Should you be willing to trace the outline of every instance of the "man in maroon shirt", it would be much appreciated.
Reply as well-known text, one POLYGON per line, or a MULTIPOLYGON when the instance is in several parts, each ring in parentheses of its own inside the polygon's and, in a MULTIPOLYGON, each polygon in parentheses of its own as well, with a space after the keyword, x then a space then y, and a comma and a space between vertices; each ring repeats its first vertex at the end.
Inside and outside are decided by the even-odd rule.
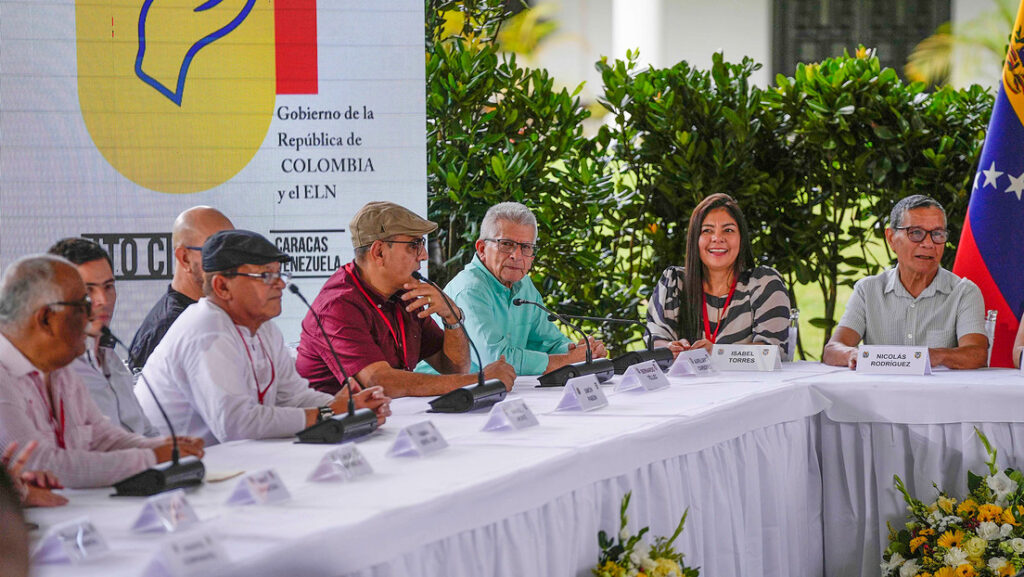
MULTIPOLYGON (((411 275, 427 257, 424 235, 436 231, 437 225, 396 204, 388 202, 370 202, 358 211, 349 225, 356 259, 332 275, 312 304, 312 309, 320 318, 346 372, 364 386, 381 386, 389 397, 440 395, 477 381, 477 374, 470 374, 469 344, 460 328, 463 312, 453 304, 454 314, 437 288, 413 279, 411 275), (426 360, 440 375, 431 375, 411 372, 420 360, 426 360), (431 317, 434 313, 440 316, 445 326, 443 331, 431 317)), ((337 392, 343 379, 311 313, 306 313, 295 368, 316 389, 333 394, 337 392)), ((486 379, 498 378, 510 390, 515 378, 514 369, 502 358, 484 368, 486 379)))

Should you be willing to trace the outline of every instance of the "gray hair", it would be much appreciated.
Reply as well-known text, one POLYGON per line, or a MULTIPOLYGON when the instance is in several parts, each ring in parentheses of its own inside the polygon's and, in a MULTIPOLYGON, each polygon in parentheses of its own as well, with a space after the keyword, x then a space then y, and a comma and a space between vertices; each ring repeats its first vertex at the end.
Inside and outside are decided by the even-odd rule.
POLYGON ((51 255, 30 255, 17 260, 8 266, 0 280, 0 328, 21 329, 32 313, 42 306, 63 299, 64 289, 56 282, 56 268, 59 263, 72 267, 71 263, 63 258, 51 255))
POLYGON ((897 229, 903 225, 907 211, 919 208, 937 208, 942 212, 944 221, 946 220, 946 214, 942 205, 937 201, 929 196, 917 194, 906 197, 897 202, 890 212, 889 228, 897 229))
POLYGON ((534 227, 536 239, 537 223, 536 217, 528 207, 518 202, 503 202, 490 207, 483 218, 480 229, 480 239, 495 238, 498 233, 498 221, 503 221, 521 225, 528 225, 534 227))

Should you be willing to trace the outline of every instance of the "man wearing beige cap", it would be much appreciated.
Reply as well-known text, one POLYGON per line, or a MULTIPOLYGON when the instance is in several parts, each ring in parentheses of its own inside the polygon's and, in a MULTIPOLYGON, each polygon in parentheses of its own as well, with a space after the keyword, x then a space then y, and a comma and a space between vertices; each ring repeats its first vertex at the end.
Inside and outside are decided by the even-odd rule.
MULTIPOLYGON (((453 313, 444 302, 446 298, 437 288, 414 279, 412 275, 427 257, 424 235, 436 231, 437 225, 396 204, 388 202, 370 202, 358 211, 349 225, 356 259, 332 275, 314 301, 303 322, 296 368, 318 390, 331 393, 338 391, 343 378, 312 315, 319 316, 346 372, 364 386, 382 386, 389 397, 440 395, 477 381, 476 374, 468 374, 470 367, 468 343, 460 327, 463 312, 455 306, 453 313), (424 360, 441 374, 433 375, 411 372, 420 360, 424 360), (443 331, 430 316, 435 314, 443 320, 443 331)), ((499 378, 510 390, 515 378, 515 370, 502 358, 484 368, 486 379, 499 378)))

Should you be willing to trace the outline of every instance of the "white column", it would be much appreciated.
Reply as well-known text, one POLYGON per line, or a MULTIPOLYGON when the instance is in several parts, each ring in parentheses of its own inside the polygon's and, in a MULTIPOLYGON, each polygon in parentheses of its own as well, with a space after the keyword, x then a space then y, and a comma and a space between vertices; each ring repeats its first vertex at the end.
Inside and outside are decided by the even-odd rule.
POLYGON ((614 0, 613 11, 613 57, 625 60, 626 50, 640 50, 639 63, 643 66, 662 66, 661 28, 663 13, 661 0, 614 0))

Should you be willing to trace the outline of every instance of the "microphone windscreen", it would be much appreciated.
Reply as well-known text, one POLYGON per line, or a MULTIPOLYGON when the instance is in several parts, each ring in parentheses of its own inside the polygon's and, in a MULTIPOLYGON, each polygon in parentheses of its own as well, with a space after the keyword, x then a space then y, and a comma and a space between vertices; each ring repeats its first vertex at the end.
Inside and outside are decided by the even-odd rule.
POLYGON ((417 271, 413 271, 411 276, 415 279, 418 280, 426 282, 426 280, 418 270, 417 271))
POLYGON ((300 291, 300 290, 297 285, 293 284, 295 283, 291 283, 287 285, 288 290, 294 294, 298 295, 300 291))
POLYGON ((519 298, 515 298, 513 301, 513 305, 516 306, 520 306, 522 305, 524 301, 523 300, 519 298))

